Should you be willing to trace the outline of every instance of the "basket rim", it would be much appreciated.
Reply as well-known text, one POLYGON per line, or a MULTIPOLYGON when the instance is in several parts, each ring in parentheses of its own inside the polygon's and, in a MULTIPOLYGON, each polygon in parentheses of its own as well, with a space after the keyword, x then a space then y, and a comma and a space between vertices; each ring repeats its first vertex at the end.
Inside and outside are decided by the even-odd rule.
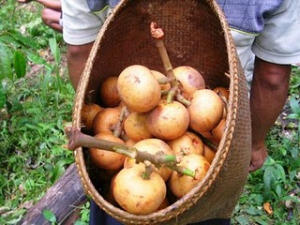
MULTIPOLYGON (((223 31, 227 49, 230 81, 229 89, 230 91, 228 106, 229 104, 224 134, 219 144, 217 152, 206 175, 202 181, 197 184, 191 191, 171 205, 159 211, 145 215, 137 215, 129 213, 122 209, 114 206, 103 198, 98 192, 92 183, 88 174, 83 154, 83 149, 80 147, 74 151, 74 155, 78 172, 85 191, 105 212, 125 223, 142 224, 152 224, 169 220, 179 215, 194 205, 202 197, 215 181, 227 157, 229 151, 235 128, 235 122, 237 114, 238 92, 238 82, 239 78, 238 67, 239 67, 238 60, 234 44, 231 36, 229 27, 226 21, 224 14, 215 0, 205 0, 219 20, 223 31)), ((79 82, 76 92, 72 118, 72 129, 80 129, 81 111, 92 67, 104 36, 107 27, 113 22, 114 16, 118 14, 126 5, 130 0, 121 0, 104 23, 94 43, 79 82)))

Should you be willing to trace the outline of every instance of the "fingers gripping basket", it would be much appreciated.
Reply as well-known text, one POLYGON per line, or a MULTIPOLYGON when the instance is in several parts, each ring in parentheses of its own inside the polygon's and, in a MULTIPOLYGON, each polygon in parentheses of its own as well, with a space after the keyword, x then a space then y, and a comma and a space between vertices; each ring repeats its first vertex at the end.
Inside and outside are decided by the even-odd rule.
POLYGON ((89 169, 89 165, 82 148, 75 149, 75 157, 79 173, 85 190, 101 208, 124 224, 185 224, 213 218, 229 218, 237 201, 246 180, 250 158, 250 137, 251 131, 246 84, 224 16, 214 0, 122 0, 106 21, 99 34, 92 49, 78 87, 73 115, 73 127, 80 128, 80 120, 82 104, 89 93, 95 94, 104 79, 108 76, 116 76, 126 67, 133 64, 140 64, 159 71, 164 71, 160 57, 149 32, 149 25, 151 21, 156 21, 165 31, 165 44, 174 67, 182 65, 189 65, 202 72, 208 86, 212 88, 219 86, 229 87, 230 91, 229 107, 224 135, 219 145, 217 153, 205 178, 193 189, 186 195, 168 207, 157 212, 141 216, 134 215, 114 206, 104 199, 102 195, 97 191, 95 183, 91 175, 93 171, 89 169))

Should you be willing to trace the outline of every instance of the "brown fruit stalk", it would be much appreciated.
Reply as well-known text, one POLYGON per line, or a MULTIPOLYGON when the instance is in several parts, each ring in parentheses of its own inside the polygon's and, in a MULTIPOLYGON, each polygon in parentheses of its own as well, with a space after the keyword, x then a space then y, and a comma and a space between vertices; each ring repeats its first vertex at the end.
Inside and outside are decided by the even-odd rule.
MULTIPOLYGON (((142 151, 147 152, 151 154, 155 154, 161 151, 165 154, 173 154, 172 150, 171 149, 166 143, 161 140, 157 139, 146 139, 141 141, 140 141, 135 144, 134 147, 140 151, 142 151)), ((172 170, 166 167, 160 167, 159 169, 155 169, 156 172, 166 181, 168 180, 171 174, 172 170)), ((127 168, 129 168, 133 166, 136 162, 135 160, 130 158, 126 158, 124 163, 124 167, 127 168)))
MULTIPOLYGON (((92 161, 99 167, 103 169, 110 170, 116 170, 120 169, 123 165, 125 158, 125 156, 121 154, 109 151, 107 151, 103 149, 90 148, 89 151, 91 158, 92 161)), ((100 133, 95 136, 96 138, 122 144, 124 143, 122 140, 116 137, 111 134, 104 134, 100 133)))
POLYGON ((68 149, 73 150, 77 149, 79 147, 93 148, 106 150, 109 151, 119 153, 128 157, 136 159, 137 162, 143 162, 148 161, 157 167, 165 166, 170 168, 180 173, 180 174, 184 174, 188 176, 195 177, 195 172, 188 169, 177 165, 177 158, 173 155, 167 155, 160 151, 154 155, 147 152, 140 151, 133 147, 129 147, 124 144, 119 143, 96 138, 82 133, 80 130, 72 128, 70 131, 66 130, 66 134, 69 138, 68 149))

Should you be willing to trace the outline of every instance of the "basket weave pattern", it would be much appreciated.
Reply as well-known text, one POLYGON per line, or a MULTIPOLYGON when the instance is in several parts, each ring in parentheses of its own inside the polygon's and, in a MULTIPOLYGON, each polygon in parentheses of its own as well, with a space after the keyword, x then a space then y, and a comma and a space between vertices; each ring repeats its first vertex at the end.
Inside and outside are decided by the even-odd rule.
POLYGON ((229 87, 230 91, 229 108, 226 123, 226 129, 218 148, 218 151, 205 178, 192 190, 182 198, 163 210, 147 215, 139 216, 131 214, 110 204, 98 193, 88 173, 86 161, 81 147, 75 151, 76 164, 85 190, 102 209, 125 224, 135 225, 140 224, 184 224, 201 221, 212 218, 229 218, 241 192, 247 176, 250 157, 250 136, 251 132, 249 108, 246 84, 235 50, 228 26, 223 15, 214 0, 199 1, 193 0, 123 0, 115 9, 102 28, 95 42, 83 73, 77 90, 73 114, 73 127, 80 128, 80 122, 81 110, 85 97, 89 94, 89 90, 97 90, 105 78, 109 76, 116 76, 126 67, 133 64, 141 64, 153 69, 163 72, 163 67, 157 50, 150 36, 149 25, 151 21, 157 22, 165 31, 165 43, 173 66, 188 65, 193 67, 202 73, 207 85, 211 88, 222 86, 229 87), (230 79, 226 78, 225 73, 230 74, 230 79))

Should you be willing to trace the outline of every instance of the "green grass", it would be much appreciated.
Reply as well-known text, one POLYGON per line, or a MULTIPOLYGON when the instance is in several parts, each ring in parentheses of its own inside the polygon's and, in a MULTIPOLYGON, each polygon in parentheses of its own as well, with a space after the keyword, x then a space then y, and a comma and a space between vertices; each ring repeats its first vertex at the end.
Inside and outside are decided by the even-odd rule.
POLYGON ((61 59, 61 53, 64 49, 61 44, 62 36, 44 26, 39 16, 39 7, 32 7, 34 3, 27 5, 19 6, 13 1, 6 1, 3 5, 1 1, 0 16, 1 20, 0 31, 0 68, 0 113, 0 210, 1 214, 0 224, 15 224, 32 204, 41 198, 45 192, 60 176, 68 165, 74 161, 72 153, 66 150, 61 146, 67 142, 63 130, 65 122, 71 121, 71 115, 74 95, 74 91, 67 77, 66 71, 60 63, 61 59), (38 72, 30 73, 34 67, 38 72))
MULTIPOLYGON (((0 224, 15 224, 32 204, 40 199, 48 188, 55 182, 64 171, 67 166, 73 162, 73 154, 65 149, 61 146, 67 142, 63 132, 64 123, 71 120, 71 116, 74 93, 66 74, 65 65, 60 63, 65 51, 61 35, 44 26, 39 16, 40 7, 35 3, 19 6, 12 0, 5 1, 0 0, 0 68, 0 193, 0 224), (38 72, 30 73, 34 67, 38 72)), ((234 213, 233 224, 281 224, 298 224, 300 207, 299 198, 300 188, 299 134, 300 108, 299 103, 300 69, 294 68, 290 89, 290 97, 280 120, 278 120, 268 136, 267 144, 269 149, 269 157, 263 168, 249 175, 247 184, 234 213), (272 215, 267 214, 262 207, 265 202, 269 202, 274 210, 272 215), (285 205, 286 201, 291 201, 292 209, 288 209, 285 205), (293 196, 292 192, 297 194, 293 196)), ((76 224, 88 224, 89 204, 82 205, 81 218, 76 224)), ((49 219, 54 219, 52 215, 48 212, 49 219)))
POLYGON ((289 90, 290 96, 284 111, 288 112, 281 115, 282 120, 278 119, 275 125, 269 133, 267 140, 267 146, 269 150, 269 156, 263 167, 257 171, 249 175, 248 183, 246 184, 245 189, 235 210, 235 215, 233 219, 233 224, 257 224, 266 225, 270 224, 283 225, 298 225, 300 220, 300 143, 300 129, 299 125, 300 119, 299 89, 300 83, 300 68, 294 67, 289 90), (273 215, 268 215, 264 210, 262 205, 266 202, 270 202, 274 212, 273 215), (287 200, 292 201, 292 209, 288 209, 285 205, 287 200), (293 192, 298 193, 294 196, 290 195, 293 192))

